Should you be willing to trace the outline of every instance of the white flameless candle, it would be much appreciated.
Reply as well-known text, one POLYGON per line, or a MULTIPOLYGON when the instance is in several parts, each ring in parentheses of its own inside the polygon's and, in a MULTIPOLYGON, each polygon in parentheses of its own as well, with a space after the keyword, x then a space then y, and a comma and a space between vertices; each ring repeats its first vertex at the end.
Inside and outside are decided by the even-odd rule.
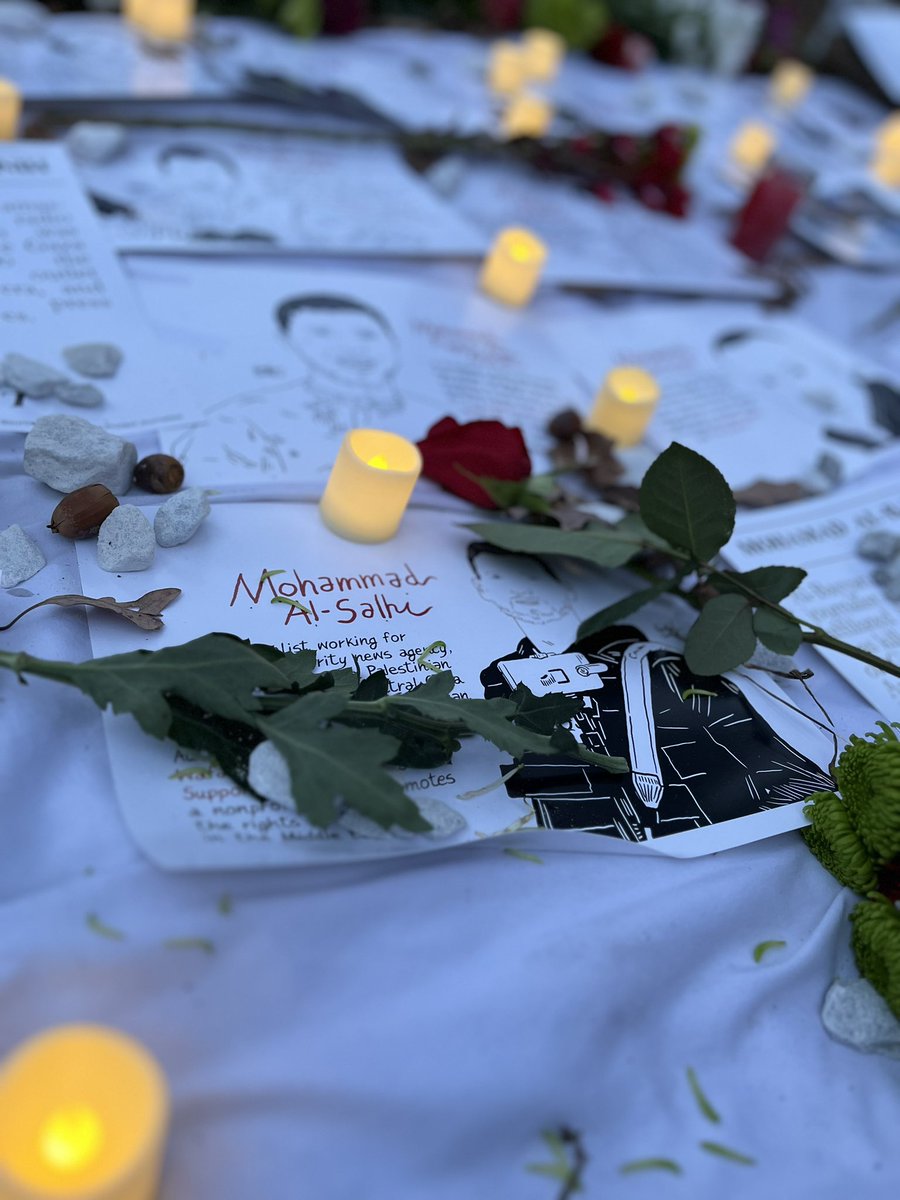
POLYGON ((772 71, 769 83, 769 93, 771 101, 779 108, 787 110, 796 107, 806 96, 812 86, 814 79, 814 72, 803 63, 792 59, 786 59, 779 62, 772 71))
POLYGON ((12 1200, 153 1200, 158 1188, 169 1109, 168 1091, 161 1069, 143 1047, 119 1031, 91 1025, 72 1025, 50 1030, 23 1044, 0 1067, 0 1197, 12 1200))
POLYGON ((522 87, 524 80, 524 70, 522 53, 519 47, 511 42, 502 41, 494 44, 490 50, 488 66, 488 84, 493 92, 500 95, 511 95, 522 87))
POLYGON ((547 130, 553 118, 554 111, 552 106, 543 98, 532 93, 522 92, 511 100, 503 116, 502 129, 504 136, 509 139, 527 137, 536 138, 542 136, 547 130))
POLYGON ((498 234, 484 262, 480 279, 480 285, 483 291, 494 299, 513 307, 523 306, 530 301, 538 285, 547 254, 547 249, 543 242, 528 230, 521 228, 506 228, 498 234))
POLYGON ((615 368, 608 373, 596 398, 594 407, 586 423, 589 428, 604 435, 618 445, 625 447, 636 445, 642 438, 656 409, 660 394, 658 383, 653 376, 641 368, 624 365, 615 368))
POLYGON ((11 82, 5 79, 0 79, 0 141, 12 140, 16 138, 20 119, 22 103, 20 90, 11 82))
POLYGON ((731 142, 729 152, 732 163, 746 175, 754 176, 760 173, 769 161, 776 144, 775 134, 769 127, 759 122, 749 121, 742 125, 731 142))
POLYGON ((887 118, 877 129, 875 135, 875 141, 877 153, 883 155, 900 155, 900 112, 896 112, 887 118))
POLYGON ((320 513, 325 524, 334 532, 347 540, 369 543, 386 542, 396 534, 422 466, 421 454, 415 444, 393 433, 370 429, 355 429, 345 435, 320 502, 320 513))
POLYGON ((557 76, 565 54, 566 42, 560 35, 552 31, 538 28, 531 28, 522 37, 522 52, 524 71, 527 78, 540 82, 550 82, 557 76))
POLYGON ((153 42, 172 44, 187 41, 192 35, 196 4, 196 0, 131 0, 131 14, 129 18, 144 37, 153 42))

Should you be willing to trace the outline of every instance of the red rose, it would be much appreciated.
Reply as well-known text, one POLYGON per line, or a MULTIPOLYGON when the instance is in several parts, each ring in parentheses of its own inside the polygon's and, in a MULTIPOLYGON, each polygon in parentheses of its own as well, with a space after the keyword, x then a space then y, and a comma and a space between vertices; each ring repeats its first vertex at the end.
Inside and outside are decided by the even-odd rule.
POLYGON ((482 420, 461 424, 451 417, 445 417, 430 428, 425 438, 418 443, 423 459, 423 475, 437 483, 446 490, 480 507, 492 509, 497 507, 485 491, 470 476, 490 477, 510 481, 520 481, 530 476, 532 467, 521 429, 508 427, 496 420, 482 420))
POLYGON ((522 23, 523 0, 480 0, 479 7, 483 18, 492 29, 501 30, 510 30, 520 28, 522 23))
POLYGON ((354 32, 368 21, 370 14, 369 0, 324 0, 322 7, 322 33, 334 35, 344 35, 354 32))

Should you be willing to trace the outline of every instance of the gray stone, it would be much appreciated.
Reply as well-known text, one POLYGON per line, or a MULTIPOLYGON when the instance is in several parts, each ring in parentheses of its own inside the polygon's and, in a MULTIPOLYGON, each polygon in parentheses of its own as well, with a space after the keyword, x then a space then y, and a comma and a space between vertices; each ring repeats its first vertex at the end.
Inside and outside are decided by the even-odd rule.
POLYGON ((0 534, 0 587, 12 588, 30 578, 46 565, 46 560, 40 549, 18 524, 12 524, 0 534))
POLYGON ((54 368, 31 358, 15 353, 7 353, 0 364, 0 374, 5 385, 33 399, 44 399, 54 395, 59 385, 67 381, 65 376, 54 368))
POLYGON ((158 544, 162 547, 173 547, 187 542, 194 534, 211 510, 207 493, 201 488, 188 488, 169 497, 157 511, 154 521, 154 530, 158 544))
POLYGON ((150 524, 141 509, 133 505, 119 505, 105 520, 99 529, 97 551, 99 567, 109 572, 138 571, 148 568, 154 560, 156 544, 150 524))
POLYGON ((55 395, 62 403, 77 407, 90 408, 102 405, 105 399, 103 392, 93 384, 78 383, 66 380, 57 385, 55 395))
POLYGON ((885 1001, 867 980, 861 978, 848 984, 836 980, 828 990, 822 1008, 822 1022, 830 1036, 843 1044, 866 1053, 876 1053, 900 1059, 900 1024, 885 1001))
POLYGON ((841 461, 834 456, 826 452, 817 459, 811 471, 797 481, 808 491, 814 495, 826 494, 831 491, 842 482, 844 473, 841 461))
POLYGON ((348 809, 343 813, 337 823, 338 827, 360 838, 408 840, 420 836, 426 836, 433 840, 441 840, 451 837, 466 828, 466 822, 462 815, 441 801, 434 798, 418 796, 415 801, 423 818, 433 827, 423 835, 395 826, 387 830, 356 810, 348 809))
MULTIPOLYGON (((270 741, 263 741, 252 751, 248 764, 248 781, 253 789, 268 800, 296 812, 287 763, 280 751, 270 741)), ((358 838, 377 840, 407 840, 420 836, 396 826, 386 830, 367 817, 353 809, 345 808, 335 823, 330 827, 334 832, 358 838)), ((422 815, 433 827, 425 836, 436 840, 448 838, 466 828, 466 821, 461 815, 440 800, 428 797, 417 798, 416 803, 422 815)), ((298 816, 298 820, 314 831, 305 818, 298 816)))
POLYGON ((63 349, 63 357, 72 370, 87 378, 105 379, 114 377, 123 362, 123 355, 120 349, 113 344, 96 342, 80 344, 63 349))
POLYGON ((133 444, 92 424, 80 417, 58 414, 38 418, 25 440, 24 470, 28 474, 58 491, 68 493, 91 483, 101 483, 118 496, 128 491, 137 457, 136 449, 133 444))
POLYGON ((263 741, 252 751, 248 761, 248 782, 255 792, 264 797, 273 804, 288 810, 296 821, 300 831, 306 831, 311 837, 316 835, 316 830, 305 816, 297 812, 292 793, 289 770, 286 760, 271 741, 263 741))
POLYGON ((867 559, 881 563, 887 563, 900 552, 900 537, 885 530, 873 530, 866 533, 858 542, 856 546, 856 553, 867 559))
POLYGON ((126 143, 126 130, 122 125, 106 122, 80 121, 71 126, 65 137, 65 143, 71 155, 82 162, 98 164, 110 161, 122 152, 126 143))

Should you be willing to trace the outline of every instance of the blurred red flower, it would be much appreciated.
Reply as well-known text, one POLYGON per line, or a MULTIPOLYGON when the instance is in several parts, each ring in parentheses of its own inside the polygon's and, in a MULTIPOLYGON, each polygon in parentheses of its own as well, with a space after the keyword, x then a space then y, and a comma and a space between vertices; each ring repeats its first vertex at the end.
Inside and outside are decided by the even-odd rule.
POLYGON ((481 420, 461 424, 451 417, 445 417, 430 428, 424 439, 418 443, 423 459, 423 475, 437 483, 446 490, 480 507, 492 509, 497 507, 483 488, 470 476, 481 476, 517 482, 531 476, 532 466, 521 429, 509 427, 496 420, 481 420))

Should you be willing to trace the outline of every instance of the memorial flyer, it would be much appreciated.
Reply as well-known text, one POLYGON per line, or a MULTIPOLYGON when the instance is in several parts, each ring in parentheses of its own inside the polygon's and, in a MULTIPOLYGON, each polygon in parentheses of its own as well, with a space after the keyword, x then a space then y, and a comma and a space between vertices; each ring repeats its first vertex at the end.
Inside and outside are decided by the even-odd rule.
POLYGON ((39 416, 62 412, 114 428, 146 426, 184 417, 185 403, 175 353, 163 349, 141 313, 130 286, 80 188, 64 149, 41 142, 17 142, 0 145, 0 428, 28 430, 39 416), (108 348, 94 353, 79 348, 99 346, 108 348))
MULTIPOLYGON (((839 493, 770 512, 740 515, 726 553, 733 566, 741 570, 787 562, 805 569, 809 576, 785 604, 798 616, 823 627, 833 636, 870 651, 891 662, 900 664, 900 506, 896 484, 897 459, 892 465, 866 481, 843 488, 839 493)), ((830 651, 821 651, 832 665, 890 722, 900 717, 900 680, 868 665, 830 651)))
MULTIPOLYGON (((801 714, 768 676, 744 670, 713 681, 694 678, 677 652, 685 614, 673 604, 642 612, 636 625, 618 626, 576 646, 579 621, 623 593, 623 581, 615 576, 559 571, 552 563, 498 553, 446 514, 409 510, 396 539, 377 546, 342 541, 325 528, 313 504, 219 504, 190 544, 159 552, 151 570, 115 581, 120 593, 183 584, 183 594, 166 612, 163 632, 135 636, 134 629, 91 615, 94 656, 175 645, 217 630, 290 652, 314 650, 320 671, 385 672, 390 696, 400 697, 444 671, 451 672, 456 697, 507 697, 522 683, 538 696, 560 692, 580 697, 582 706, 570 723, 575 739, 596 753, 625 757, 631 772, 613 775, 579 759, 528 754, 518 765, 480 739, 465 740, 451 763, 432 770, 397 770, 397 778, 434 829, 423 835, 384 830, 349 808, 328 829, 314 827, 293 808, 285 773, 267 762, 267 805, 242 792, 209 758, 145 736, 130 718, 108 715, 105 724, 115 786, 126 823, 139 845, 159 865, 174 869, 299 865, 415 853, 531 827, 590 831, 679 856, 695 856, 802 825, 802 800, 824 787, 835 739, 821 721, 801 714)), ((78 543, 82 584, 88 594, 106 594, 112 581, 97 565, 93 545, 78 543)))

